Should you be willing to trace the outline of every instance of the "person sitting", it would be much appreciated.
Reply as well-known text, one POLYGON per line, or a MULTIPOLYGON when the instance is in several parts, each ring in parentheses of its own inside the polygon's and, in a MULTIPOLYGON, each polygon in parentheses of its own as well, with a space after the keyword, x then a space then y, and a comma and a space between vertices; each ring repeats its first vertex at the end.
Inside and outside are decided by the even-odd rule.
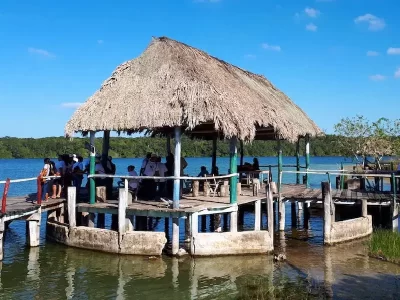
POLYGON ((209 173, 206 167, 205 166, 201 166, 201 168, 200 172, 197 177, 203 177, 207 175, 209 175, 209 173))

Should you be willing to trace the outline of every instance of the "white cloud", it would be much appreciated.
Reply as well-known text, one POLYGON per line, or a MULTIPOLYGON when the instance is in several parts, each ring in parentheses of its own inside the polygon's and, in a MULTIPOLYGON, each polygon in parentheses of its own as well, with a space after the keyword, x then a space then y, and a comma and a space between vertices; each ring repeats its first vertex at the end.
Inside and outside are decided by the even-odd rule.
POLYGON ((255 59, 256 57, 256 55, 252 54, 246 54, 244 57, 248 59, 255 59))
POLYGON ((273 51, 277 51, 277 52, 281 51, 281 47, 277 45, 271 45, 267 43, 263 43, 262 46, 263 49, 273 51))
POLYGON ((304 11, 308 16, 312 18, 316 18, 320 13, 320 11, 313 8, 306 7, 304 11))
POLYGON ((368 56, 372 56, 370 57, 375 56, 379 56, 379 52, 375 51, 370 51, 372 50, 368 51, 367 51, 366 55, 368 56))
POLYGON ((61 107, 64 108, 77 108, 83 104, 84 103, 76 102, 63 102, 65 103, 61 103, 61 107))
POLYGON ((394 77, 396 78, 400 78, 400 66, 395 72, 394 77))
POLYGON ((43 49, 33 48, 34 47, 29 47, 28 50, 29 53, 42 56, 47 57, 55 57, 55 55, 48 51, 43 49))
POLYGON ((97 41, 98 44, 103 44, 104 42, 104 40, 100 40, 102 39, 98 40, 97 41))
POLYGON ((363 23, 367 23, 368 25, 368 29, 371 31, 376 31, 383 30, 386 26, 385 20, 381 18, 379 18, 371 14, 367 14, 358 17, 353 21, 357 24, 363 23))
POLYGON ((315 24, 311 23, 310 23, 306 25, 306 30, 309 31, 316 32, 318 28, 315 24))
POLYGON ((386 77, 380 74, 375 74, 377 75, 373 75, 369 77, 371 79, 369 80, 376 81, 382 81, 386 79, 386 77))
POLYGON ((391 47, 387 50, 387 54, 392 55, 400 55, 400 48, 395 48, 391 47))

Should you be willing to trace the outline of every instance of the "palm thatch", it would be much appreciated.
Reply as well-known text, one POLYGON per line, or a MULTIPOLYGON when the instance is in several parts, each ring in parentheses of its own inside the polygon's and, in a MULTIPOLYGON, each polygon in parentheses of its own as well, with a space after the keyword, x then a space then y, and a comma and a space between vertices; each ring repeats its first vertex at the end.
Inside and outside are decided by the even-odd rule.
POLYGON ((107 130, 129 132, 148 130, 155 132, 181 125, 187 131, 203 133, 210 129, 227 138, 235 136, 241 140, 250 141, 256 138, 271 137, 295 141, 297 137, 309 134, 313 136, 321 134, 321 130, 316 125, 306 114, 283 93, 270 83, 265 77, 251 73, 213 57, 202 51, 168 38, 154 38, 146 50, 137 58, 121 64, 103 84, 101 88, 82 105, 76 111, 65 127, 65 134, 70 137, 76 132, 99 131, 107 130), (197 130, 208 123, 207 130, 197 130))

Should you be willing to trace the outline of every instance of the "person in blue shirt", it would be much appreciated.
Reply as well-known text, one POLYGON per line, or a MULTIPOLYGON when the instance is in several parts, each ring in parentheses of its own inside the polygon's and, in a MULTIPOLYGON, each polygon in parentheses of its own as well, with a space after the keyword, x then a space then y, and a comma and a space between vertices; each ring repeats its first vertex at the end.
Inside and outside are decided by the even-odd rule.
POLYGON ((207 175, 209 175, 209 173, 206 168, 205 166, 201 166, 201 170, 197 177, 203 177, 207 175))

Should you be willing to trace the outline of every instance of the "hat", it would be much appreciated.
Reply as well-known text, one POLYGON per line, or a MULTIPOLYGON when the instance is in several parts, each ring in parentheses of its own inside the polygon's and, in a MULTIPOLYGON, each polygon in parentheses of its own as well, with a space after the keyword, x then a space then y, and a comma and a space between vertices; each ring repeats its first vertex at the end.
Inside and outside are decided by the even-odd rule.
POLYGON ((74 162, 78 162, 78 158, 76 157, 74 157, 73 160, 74 162))

